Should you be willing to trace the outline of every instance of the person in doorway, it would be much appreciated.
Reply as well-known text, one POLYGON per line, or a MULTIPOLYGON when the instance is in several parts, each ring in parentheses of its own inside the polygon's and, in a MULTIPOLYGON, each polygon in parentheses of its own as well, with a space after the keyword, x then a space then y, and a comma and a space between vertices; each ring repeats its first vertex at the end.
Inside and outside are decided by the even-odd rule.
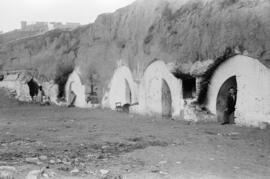
POLYGON ((75 107, 74 103, 75 103, 77 95, 76 97, 76 95, 73 90, 72 92, 71 90, 70 97, 70 104, 69 102, 68 107, 75 107))
POLYGON ((43 99, 45 95, 45 93, 42 87, 43 86, 39 86, 38 94, 37 97, 37 101, 41 103, 43 102, 43 99))
POLYGON ((226 107, 224 111, 224 123, 223 121, 222 125, 229 124, 233 124, 234 122, 234 114, 236 102, 236 90, 234 88, 230 88, 228 92, 228 94, 226 102, 226 107))

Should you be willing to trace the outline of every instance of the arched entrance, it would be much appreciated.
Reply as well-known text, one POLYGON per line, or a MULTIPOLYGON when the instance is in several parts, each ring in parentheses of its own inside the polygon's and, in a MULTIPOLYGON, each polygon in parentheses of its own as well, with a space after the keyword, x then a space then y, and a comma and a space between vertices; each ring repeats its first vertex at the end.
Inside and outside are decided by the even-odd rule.
POLYGON ((33 99, 33 97, 38 95, 39 89, 39 85, 37 84, 38 83, 33 80, 35 79, 31 79, 28 83, 27 81, 27 84, 29 88, 29 93, 32 99, 33 99))
POLYGON ((69 104, 73 103, 71 102, 75 103, 74 97, 73 93, 72 95, 71 92, 73 89, 74 81, 72 81, 71 83, 70 81, 68 92, 67 96, 68 94, 68 102, 67 100, 68 104, 69 104))
POLYGON ((128 82, 126 78, 125 81, 125 89, 126 103, 131 104, 132 102, 132 95, 129 83, 128 82))
POLYGON ((161 96, 162 102, 161 100, 162 104, 162 117, 170 118, 172 115, 172 103, 171 92, 167 83, 163 78, 162 80, 161 92, 162 98, 161 96))
MULTIPOLYGON (((220 122, 224 121, 223 120, 223 114, 226 107, 228 92, 228 91, 230 88, 234 88, 237 92, 237 85, 236 76, 232 76, 226 80, 222 85, 219 91, 217 96, 216 107, 217 120, 220 122)), ((236 97, 237 99, 237 95, 236 93, 236 97)))

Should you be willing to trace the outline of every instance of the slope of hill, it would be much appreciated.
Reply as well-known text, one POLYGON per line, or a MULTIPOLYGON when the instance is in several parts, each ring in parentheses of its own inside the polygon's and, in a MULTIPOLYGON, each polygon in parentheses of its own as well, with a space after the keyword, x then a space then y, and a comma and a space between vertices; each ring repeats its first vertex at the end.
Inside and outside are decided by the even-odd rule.
POLYGON ((140 78, 146 65, 155 58, 169 62, 182 71, 188 73, 191 67, 194 62, 215 59, 223 54, 226 48, 238 49, 241 52, 247 51, 249 55, 264 62, 270 59, 270 2, 267 0, 188 0, 184 1, 170 0, 137 0, 136 2, 113 13, 100 15, 94 23, 77 29, 73 31, 67 31, 55 30, 39 36, 14 41, 2 47, 0 51, 0 66, 4 69, 9 69, 30 67, 37 69, 41 73, 52 79, 62 75, 61 71, 69 70, 76 65, 81 67, 83 74, 83 78, 87 81, 92 74, 98 75, 98 80, 102 86, 106 85, 110 79, 118 61, 120 60, 131 68, 136 78, 140 78))
POLYGON ((17 30, 13 30, 15 31, 11 31, 3 34, 0 34, 0 46, 15 40, 30 37, 28 36, 33 36, 41 33, 38 31, 27 31, 17 30))

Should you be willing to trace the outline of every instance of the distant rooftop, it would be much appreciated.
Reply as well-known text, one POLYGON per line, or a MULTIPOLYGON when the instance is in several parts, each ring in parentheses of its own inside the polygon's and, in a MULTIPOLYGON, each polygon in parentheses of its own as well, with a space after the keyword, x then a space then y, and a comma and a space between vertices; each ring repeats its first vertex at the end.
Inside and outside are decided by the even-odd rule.
POLYGON ((50 30, 59 29, 73 29, 78 27, 82 24, 78 23, 68 22, 64 24, 65 23, 59 22, 35 22, 21 21, 21 30, 24 31, 36 31, 45 32, 50 30))

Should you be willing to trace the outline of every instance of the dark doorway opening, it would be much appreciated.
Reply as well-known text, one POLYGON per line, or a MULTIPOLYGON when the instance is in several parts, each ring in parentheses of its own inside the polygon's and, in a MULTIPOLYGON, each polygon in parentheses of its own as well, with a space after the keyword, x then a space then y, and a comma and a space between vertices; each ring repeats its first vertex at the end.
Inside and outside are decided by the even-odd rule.
POLYGON ((65 95, 68 95, 68 99, 67 103, 70 104, 71 104, 71 103, 73 99, 71 98, 74 98, 74 94, 71 93, 72 89, 72 87, 74 84, 73 85, 74 81, 72 81, 69 85, 68 92, 69 93, 65 95))
POLYGON ((126 98, 126 102, 127 104, 131 104, 132 102, 132 95, 131 91, 130 86, 127 80, 125 78, 125 91, 126 95, 125 93, 126 98))
POLYGON ((33 97, 38 95, 39 89, 39 85, 36 83, 38 82, 36 82, 32 79, 27 83, 29 88, 29 93, 32 99, 33 99, 33 97))
POLYGON ((0 81, 3 81, 4 79, 4 75, 2 74, 0 74, 0 81))
POLYGON ((196 78, 190 77, 188 78, 186 78, 182 79, 182 84, 183 98, 186 99, 191 99, 196 97, 196 78))
POLYGON ((171 92, 169 87, 167 83, 163 78, 162 81, 162 88, 161 86, 162 90, 162 117, 167 118, 171 118, 172 116, 172 101, 171 92))
MULTIPOLYGON (((237 83, 236 76, 232 76, 226 80, 222 85, 219 91, 217 96, 216 107, 217 118, 218 122, 220 122, 224 121, 223 116, 224 118, 224 111, 226 108, 227 99, 228 95, 228 92, 230 88, 234 88, 237 92, 237 83)), ((236 101, 237 99, 237 93, 236 95, 236 101)))

